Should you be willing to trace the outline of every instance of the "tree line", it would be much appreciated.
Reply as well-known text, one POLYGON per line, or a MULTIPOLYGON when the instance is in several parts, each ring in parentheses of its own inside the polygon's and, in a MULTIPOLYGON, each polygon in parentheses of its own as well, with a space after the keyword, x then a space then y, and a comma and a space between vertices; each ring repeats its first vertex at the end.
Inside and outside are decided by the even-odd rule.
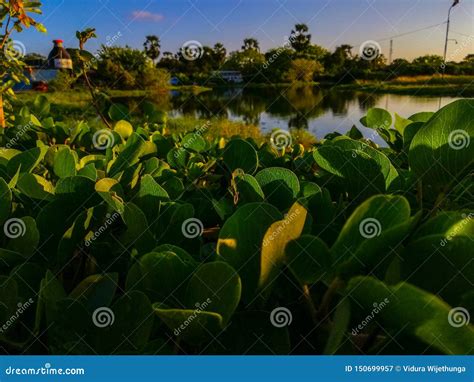
MULTIPOLYGON (((332 51, 312 42, 312 37, 306 24, 296 24, 282 46, 262 52, 259 41, 253 37, 245 38, 240 49, 229 53, 223 43, 218 42, 211 46, 203 46, 196 42, 191 57, 187 53, 184 46, 175 53, 168 51, 161 52, 161 39, 155 35, 147 35, 142 50, 129 47, 111 46, 102 46, 95 65, 91 70, 93 78, 109 86, 130 89, 162 85, 168 82, 170 77, 176 77, 181 84, 211 84, 225 81, 214 73, 223 70, 232 70, 239 71, 246 82, 263 83, 276 83, 324 81, 342 83, 348 83, 358 79, 379 80, 389 80, 399 76, 432 75, 438 73, 457 75, 474 75, 474 54, 467 54, 462 62, 443 62, 443 57, 436 55, 425 55, 410 61, 399 57, 388 64, 386 56, 371 45, 370 57, 358 48, 347 44, 339 45, 332 51), (122 79, 116 84, 118 78, 122 79)), ((68 49, 74 61, 80 56, 77 49, 68 49)), ((34 55, 27 55, 26 61, 39 58, 34 55)))

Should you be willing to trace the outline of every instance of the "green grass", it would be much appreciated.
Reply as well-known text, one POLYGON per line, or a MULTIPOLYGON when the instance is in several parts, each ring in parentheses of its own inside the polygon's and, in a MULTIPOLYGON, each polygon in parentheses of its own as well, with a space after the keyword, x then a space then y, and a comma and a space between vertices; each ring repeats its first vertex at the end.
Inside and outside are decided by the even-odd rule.
POLYGON ((346 90, 360 90, 381 93, 391 93, 405 95, 434 96, 474 97, 474 76, 455 76, 447 75, 443 77, 439 75, 434 76, 416 76, 410 77, 406 76, 396 78, 390 81, 379 82, 373 81, 359 81, 353 84, 335 86, 337 89, 346 90))

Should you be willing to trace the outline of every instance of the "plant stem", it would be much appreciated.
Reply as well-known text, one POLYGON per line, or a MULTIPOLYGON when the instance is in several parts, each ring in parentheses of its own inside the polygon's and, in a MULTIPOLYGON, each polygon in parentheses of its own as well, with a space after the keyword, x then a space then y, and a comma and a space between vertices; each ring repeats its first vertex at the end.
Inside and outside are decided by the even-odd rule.
POLYGON ((94 87, 93 87, 87 74, 87 71, 85 66, 83 63, 83 73, 86 83, 91 95, 93 105, 101 119, 104 123, 109 129, 112 129, 112 127, 105 117, 102 113, 97 102, 97 100, 94 93, 94 87))
POLYGON ((308 306, 313 323, 317 324, 317 310, 312 299, 312 298, 309 287, 306 283, 304 286, 303 284, 303 295, 306 302, 308 306))
POLYGON ((337 292, 344 284, 344 282, 340 279, 337 276, 331 283, 328 288, 323 297, 321 304, 319 308, 318 315, 319 316, 321 320, 325 320, 327 317, 329 313, 329 307, 331 302, 333 298, 337 292))

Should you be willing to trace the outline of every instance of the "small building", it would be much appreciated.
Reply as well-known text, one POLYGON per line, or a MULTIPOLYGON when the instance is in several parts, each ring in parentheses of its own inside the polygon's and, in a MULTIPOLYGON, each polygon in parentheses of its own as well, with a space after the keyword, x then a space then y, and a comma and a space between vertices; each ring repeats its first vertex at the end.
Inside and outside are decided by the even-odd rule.
POLYGON ((53 40, 54 45, 52 50, 50 52, 46 61, 38 59, 28 62, 25 74, 31 83, 28 85, 22 82, 17 84, 12 88, 16 91, 25 90, 30 90, 30 89, 43 91, 48 89, 48 83, 56 78, 57 75, 60 70, 72 70, 73 67, 71 58, 69 54, 63 46, 63 40, 53 40))
POLYGON ((48 59, 47 63, 48 65, 48 69, 72 69, 72 60, 69 54, 63 46, 63 40, 53 40, 54 46, 50 53, 49 52, 48 59))
POLYGON ((224 70, 220 71, 214 72, 214 76, 222 78, 224 81, 232 83, 242 83, 243 79, 242 75, 240 71, 230 70, 224 70))

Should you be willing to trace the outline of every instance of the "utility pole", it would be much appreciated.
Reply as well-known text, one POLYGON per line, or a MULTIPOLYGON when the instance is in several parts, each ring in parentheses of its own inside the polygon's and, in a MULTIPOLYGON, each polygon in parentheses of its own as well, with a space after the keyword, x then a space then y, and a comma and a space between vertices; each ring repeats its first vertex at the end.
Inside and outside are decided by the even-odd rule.
POLYGON ((392 62, 393 52, 393 39, 390 39, 390 43, 389 56, 389 64, 393 63, 392 62))
POLYGON ((450 7, 448 11, 447 23, 446 32, 445 43, 443 59, 444 66, 443 67, 443 75, 445 70, 446 64, 447 53, 448 45, 449 34, 450 22, 450 18, 451 10, 458 4, 460 0, 454 0, 453 4, 450 7))

